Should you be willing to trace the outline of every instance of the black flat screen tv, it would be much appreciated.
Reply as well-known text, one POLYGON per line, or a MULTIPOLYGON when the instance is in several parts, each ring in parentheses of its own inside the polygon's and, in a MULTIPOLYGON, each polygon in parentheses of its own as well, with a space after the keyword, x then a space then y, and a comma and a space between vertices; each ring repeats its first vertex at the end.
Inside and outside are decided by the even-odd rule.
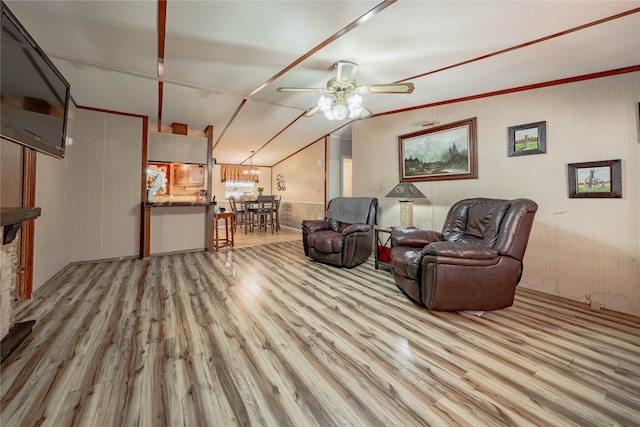
POLYGON ((59 158, 64 157, 68 108, 70 99, 70 85, 38 45, 2 1, 1 64, 0 76, 1 86, 0 94, 1 102, 1 137, 59 158))

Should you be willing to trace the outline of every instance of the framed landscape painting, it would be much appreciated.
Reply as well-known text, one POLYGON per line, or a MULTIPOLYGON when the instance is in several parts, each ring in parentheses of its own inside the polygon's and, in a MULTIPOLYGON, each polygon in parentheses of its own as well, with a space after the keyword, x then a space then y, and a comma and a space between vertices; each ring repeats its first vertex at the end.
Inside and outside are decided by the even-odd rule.
POLYGON ((508 153, 509 157, 535 154, 541 154, 546 153, 546 121, 527 124, 508 128, 508 153))
POLYGON ((621 159, 603 161, 568 164, 568 174, 569 198, 622 198, 621 167, 621 159))
POLYGON ((469 119, 404 135, 398 136, 399 150, 399 159, 400 181, 423 181, 464 179, 477 178, 476 123, 476 117, 469 119))

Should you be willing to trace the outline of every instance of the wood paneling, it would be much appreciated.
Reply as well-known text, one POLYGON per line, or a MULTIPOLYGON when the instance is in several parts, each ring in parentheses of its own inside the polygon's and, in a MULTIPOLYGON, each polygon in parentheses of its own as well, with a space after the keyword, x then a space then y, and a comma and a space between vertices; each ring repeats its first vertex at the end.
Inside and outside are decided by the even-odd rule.
POLYGON ((74 178, 73 183, 73 261, 97 260, 140 254, 139 241, 141 222, 140 202, 141 188, 140 171, 143 136, 142 117, 79 109, 76 115, 76 142, 73 146, 73 160, 70 164, 74 178))
POLYGON ((640 415, 640 329, 636 320, 611 316, 520 289, 513 307, 479 316, 469 313, 430 312, 411 301, 398 289, 388 273, 373 268, 373 259, 353 269, 334 268, 305 258, 300 241, 222 250, 218 253, 200 252, 69 266, 64 273, 36 292, 35 299, 19 303, 17 320, 37 319, 36 327, 23 346, 2 366, 1 415, 2 425, 60 425, 217 426, 254 425, 274 426, 573 425, 587 426, 636 425, 640 415))
POLYGON ((206 208, 202 206, 198 206, 192 207, 187 206, 183 207, 155 207, 151 209, 150 218, 150 254, 156 254, 192 250, 200 250, 207 247, 206 233, 207 227, 206 223, 207 217, 206 212, 206 208))
POLYGON ((0 160, 1 164, 0 173, 0 206, 5 207, 22 207, 22 188, 23 146, 4 139, 0 139, 0 160))
POLYGON ((148 161, 184 163, 207 164, 208 142, 207 138, 184 135, 179 135, 167 133, 162 133, 150 132, 148 136, 148 161))
POLYGON ((102 194, 101 206, 102 210, 102 238, 101 259, 116 258, 120 256, 133 256, 139 254, 140 214, 139 208, 140 200, 140 174, 142 135, 142 127, 140 118, 106 113, 105 118, 102 194))
MULTIPOLYGON (((27 299, 31 298, 33 290, 34 243, 34 235, 35 225, 33 220, 23 223, 22 229, 22 242, 20 252, 21 267, 23 271, 20 277, 19 294, 19 299, 27 299)), ((23 147, 23 165, 22 206, 28 208, 36 208, 35 196, 36 192, 36 181, 37 159, 36 151, 30 148, 23 147)))
POLYGON ((323 219, 326 210, 323 204, 319 203, 284 202, 283 200, 280 207, 280 223, 286 226, 299 229, 303 220, 312 219, 323 219))

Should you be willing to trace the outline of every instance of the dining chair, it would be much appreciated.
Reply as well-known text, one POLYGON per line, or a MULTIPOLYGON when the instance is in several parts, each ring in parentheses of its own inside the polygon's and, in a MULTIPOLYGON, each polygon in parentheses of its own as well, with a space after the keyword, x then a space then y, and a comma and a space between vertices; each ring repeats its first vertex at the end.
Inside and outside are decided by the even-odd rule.
POLYGON ((243 196, 241 200, 245 214, 244 218, 245 226, 245 235, 249 231, 253 232, 254 226, 258 225, 258 218, 257 214, 259 205, 256 197, 251 195, 252 196, 243 196))
POLYGON ((238 224, 242 225, 240 226, 245 226, 245 213, 244 209, 238 209, 236 204, 236 200, 234 196, 230 196, 229 199, 230 207, 235 216, 234 221, 234 233, 235 231, 236 233, 238 224))
POLYGON ((271 226, 271 232, 274 233, 275 223, 274 214, 276 207, 276 201, 273 195, 269 196, 258 196, 257 201, 257 209, 254 214, 255 218, 255 222, 258 227, 258 231, 259 233, 264 226, 265 232, 267 231, 267 226, 271 226))
POLYGON ((280 221, 279 214, 281 199, 281 195, 274 195, 275 206, 274 211, 274 218, 276 231, 280 231, 280 221))

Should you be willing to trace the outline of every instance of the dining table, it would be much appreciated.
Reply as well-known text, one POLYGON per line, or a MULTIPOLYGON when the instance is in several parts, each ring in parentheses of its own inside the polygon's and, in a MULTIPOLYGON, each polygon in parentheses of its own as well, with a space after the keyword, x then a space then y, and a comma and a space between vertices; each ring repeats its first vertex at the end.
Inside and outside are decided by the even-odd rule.
MULTIPOLYGON (((240 203, 244 221, 243 220, 245 234, 247 234, 247 231, 250 225, 252 226, 251 221, 251 214, 259 208, 262 203, 263 207, 266 202, 270 204, 275 196, 271 195, 266 195, 259 198, 255 196, 245 196, 238 199, 235 201, 240 203)), ((279 212, 279 204, 278 202, 276 212, 274 212, 275 217, 278 218, 279 212)), ((278 228, 276 226, 276 231, 278 228)), ((279 221, 276 223, 279 224, 279 221)))

